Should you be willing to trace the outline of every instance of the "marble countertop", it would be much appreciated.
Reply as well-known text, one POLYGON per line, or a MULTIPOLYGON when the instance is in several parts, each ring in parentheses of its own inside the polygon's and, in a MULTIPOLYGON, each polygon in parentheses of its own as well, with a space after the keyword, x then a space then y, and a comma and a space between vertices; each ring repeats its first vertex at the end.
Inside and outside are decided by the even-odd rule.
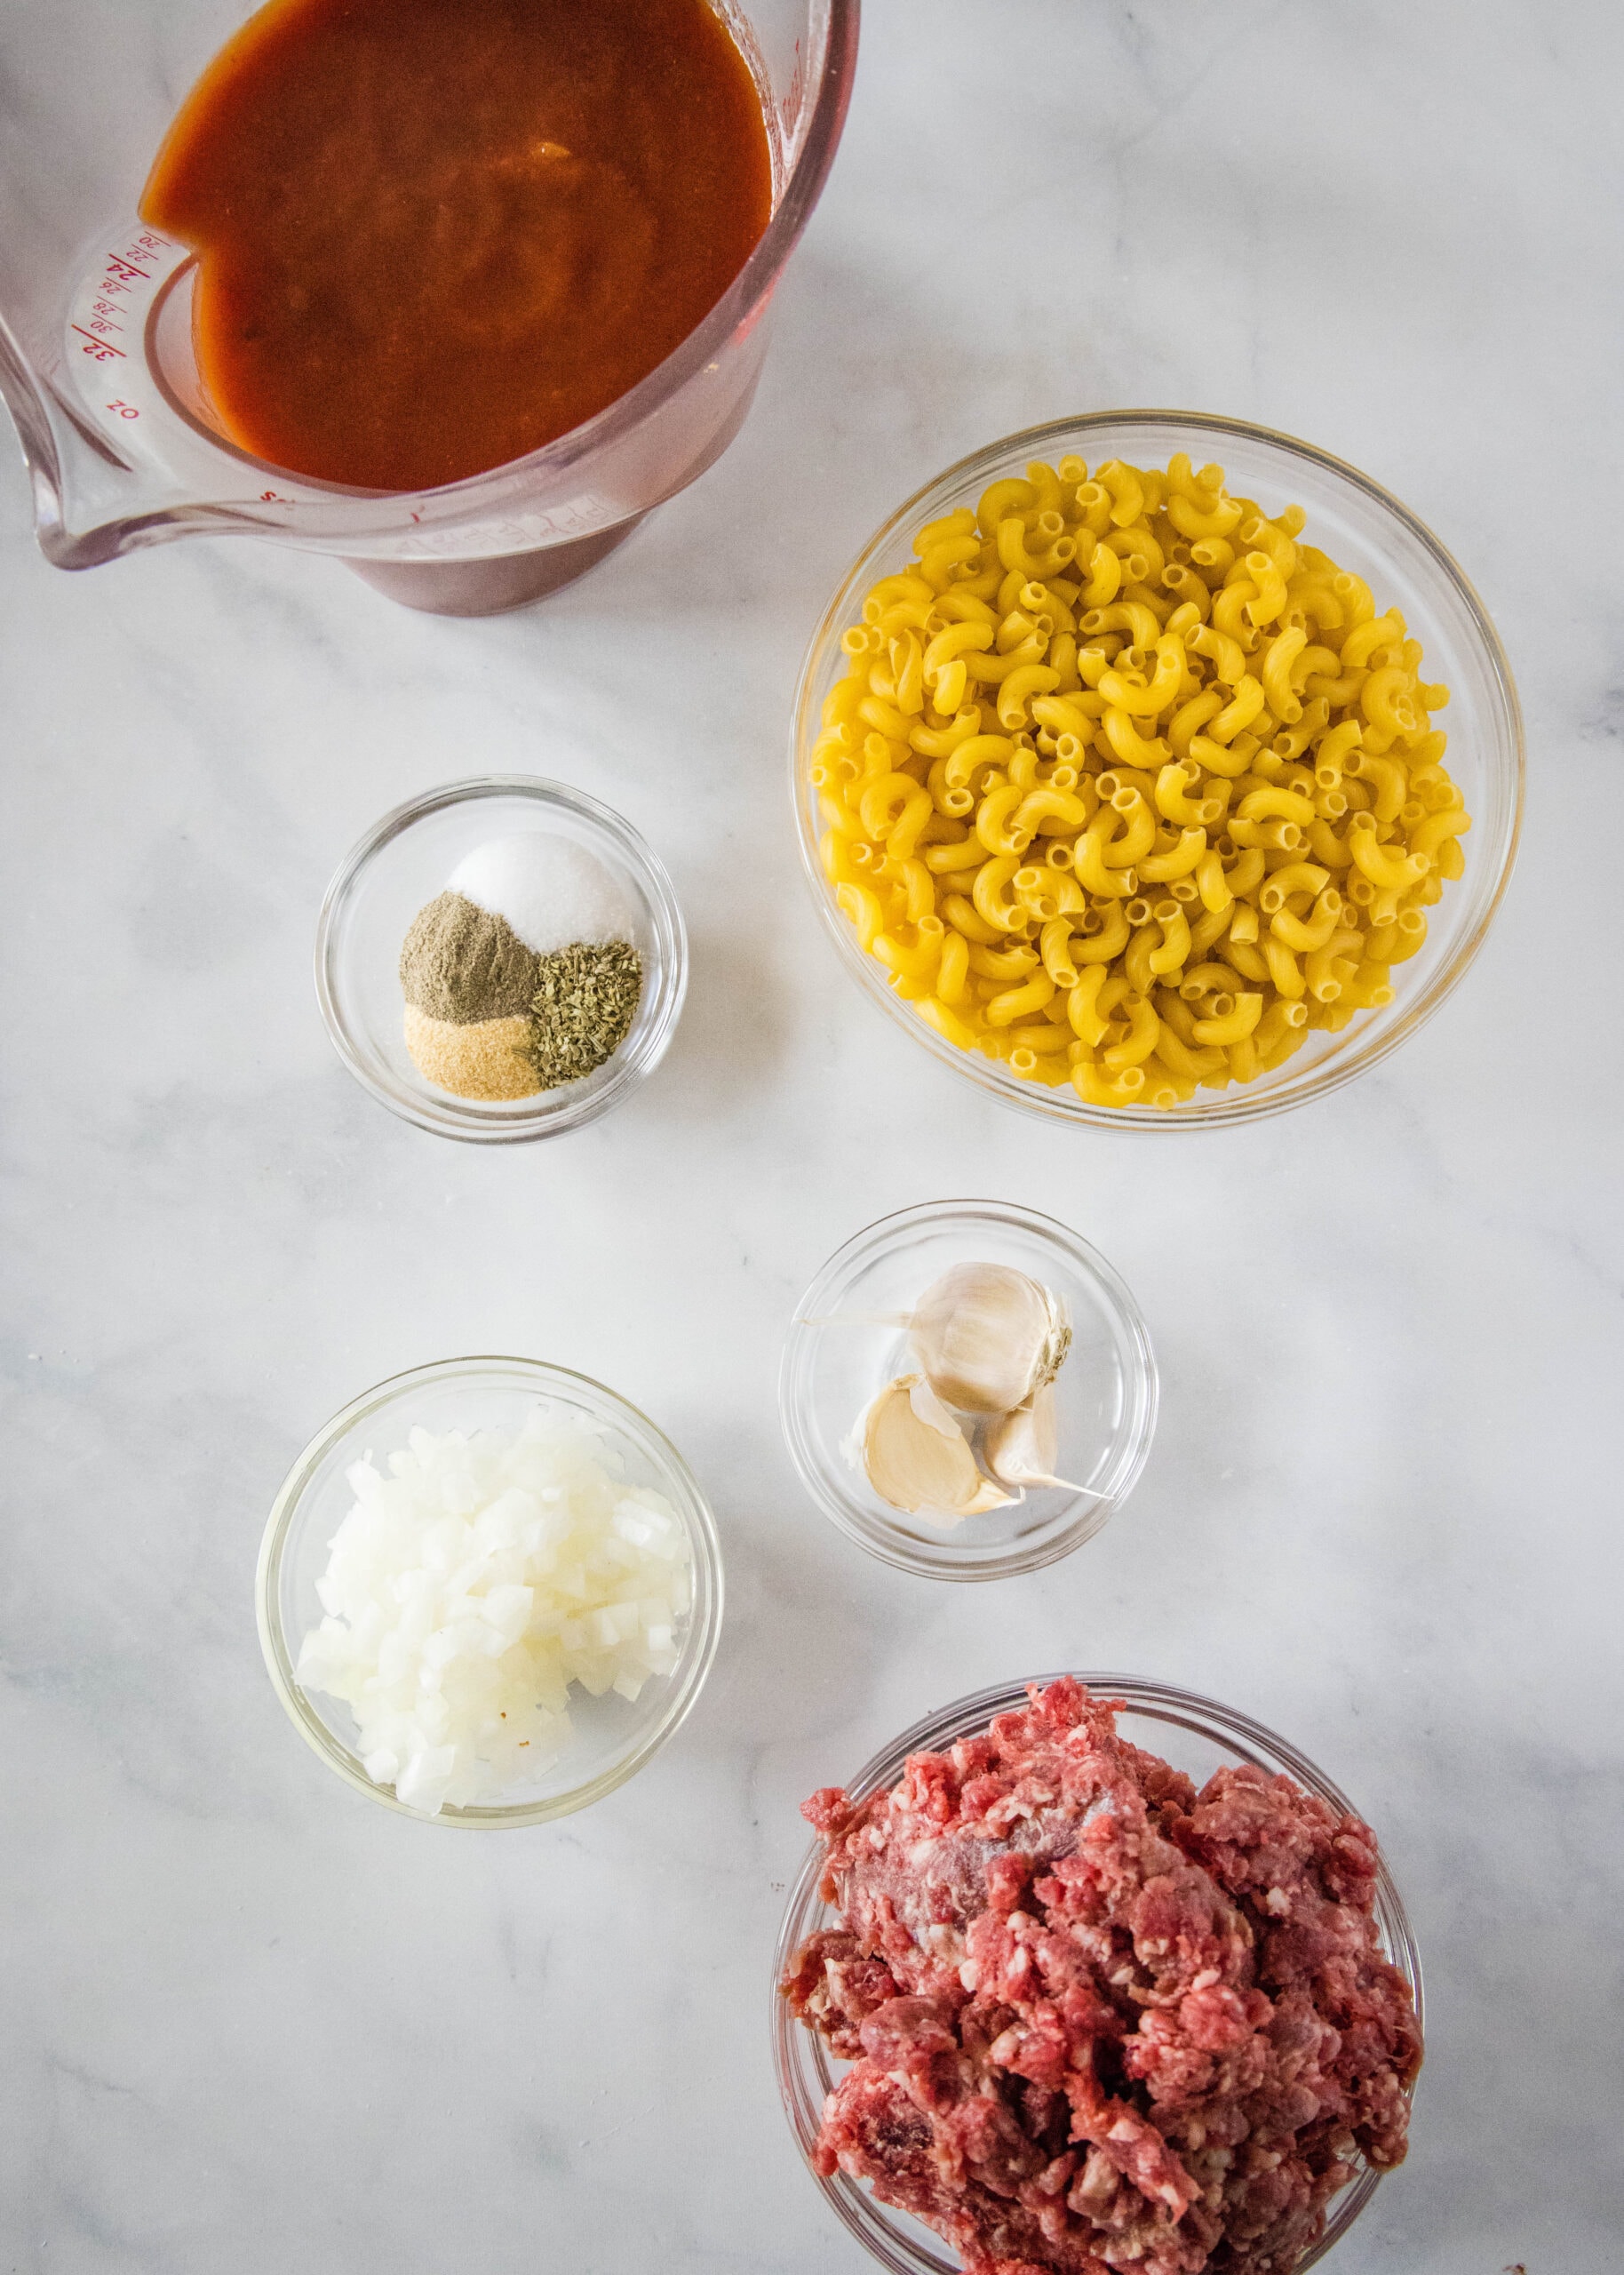
POLYGON ((1062 1664, 1136 1671, 1222 1696, 1291 1736, 1349 1790, 1380 1830, 1425 1955, 1430 2034, 1410 2156, 1336 2256, 1339 2275, 1598 2275, 1618 2265, 1621 1691, 1619 1640, 1620 1067, 1612 938, 1621 708, 1620 13, 1599 0, 1181 4, 1181 0, 871 0, 846 145, 777 303, 776 346, 753 417, 723 462, 589 579, 539 610, 470 625, 400 611, 335 565, 243 541, 185 543, 73 578, 37 557, 15 456, 0 470, 0 687, 4 756, 4 1552, 0 1571, 0 2266, 19 2275, 145 2275, 145 2271, 816 2275, 866 2265, 798 2164, 768 2063, 768 1971, 783 1897, 807 1840, 796 1806, 922 1712, 973 1687, 1062 1664), (1054 1129, 986 1104, 897 1039, 840 970, 798 882, 784 778, 786 709, 804 643, 832 585, 884 511, 964 450, 1060 412, 1150 402, 1221 411, 1299 433, 1373 472, 1456 551, 1502 629, 1527 708, 1532 781, 1519 872, 1469 978, 1418 1039, 1348 1091, 1264 1126, 1169 1145, 1054 1129), (715 1500, 731 1592, 719 1664, 695 1714, 655 1768, 585 1816, 504 1839, 460 1840, 366 1806, 299 1744, 266 1680, 252 1622, 252 1566, 267 1505, 291 1457, 331 1411, 391 1371, 472 1348, 549 1355, 616 1385, 676 1439, 715 1500), (863 1557, 808 1505, 778 1436, 774 1376, 790 1306, 832 1249, 886 1210, 950 1193, 1014 1199, 1070 1220, 1120 1268, 1146 1309, 1164 1372, 1163 1420, 1142 1485, 1101 1538, 1036 1577, 973 1590, 916 1581, 863 1557), (308 978, 314 914, 338 858, 384 808, 438 780, 491 767, 559 774, 625 812, 671 865, 694 933, 692 996, 669 1060, 620 1114, 555 1145, 490 1151, 436 1142, 382 1112, 333 1058, 308 978))

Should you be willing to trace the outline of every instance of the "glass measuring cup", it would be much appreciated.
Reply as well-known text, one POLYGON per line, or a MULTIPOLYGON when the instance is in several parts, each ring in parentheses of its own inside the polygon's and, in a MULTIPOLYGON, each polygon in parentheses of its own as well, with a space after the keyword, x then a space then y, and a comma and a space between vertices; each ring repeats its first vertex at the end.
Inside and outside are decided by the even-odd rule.
POLYGON ((0 69, 12 86, 10 132, 0 159, 0 390, 13 418, 33 485, 36 533, 45 557, 61 568, 83 569, 179 536, 242 533, 341 558, 393 599, 435 612, 474 616, 520 605, 569 581, 619 545, 645 514, 706 470, 744 423, 765 357, 770 295, 825 181, 843 124, 856 53, 860 0, 711 0, 747 60, 760 92, 773 163, 773 216, 748 262, 700 326, 656 371, 590 420, 528 457, 464 481, 418 493, 362 491, 291 475, 235 447, 215 424, 192 350, 194 260, 186 249, 134 218, 147 169, 182 94, 252 7, 221 0, 53 0, 50 7, 8 11, 0 35, 0 69))

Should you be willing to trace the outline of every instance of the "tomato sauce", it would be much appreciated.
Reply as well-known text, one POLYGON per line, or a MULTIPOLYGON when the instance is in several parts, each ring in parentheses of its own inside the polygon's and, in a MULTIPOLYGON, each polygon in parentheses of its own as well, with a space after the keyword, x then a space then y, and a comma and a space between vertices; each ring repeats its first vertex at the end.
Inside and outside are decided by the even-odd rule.
POLYGON ((142 217, 198 252, 194 337, 201 379, 220 428, 241 447, 290 471, 365 489, 418 490, 456 481, 514 459, 564 435, 622 395, 667 356, 719 300, 760 238, 771 212, 771 164, 760 101, 745 60, 704 0, 270 0, 214 59, 171 125, 141 198, 142 217))

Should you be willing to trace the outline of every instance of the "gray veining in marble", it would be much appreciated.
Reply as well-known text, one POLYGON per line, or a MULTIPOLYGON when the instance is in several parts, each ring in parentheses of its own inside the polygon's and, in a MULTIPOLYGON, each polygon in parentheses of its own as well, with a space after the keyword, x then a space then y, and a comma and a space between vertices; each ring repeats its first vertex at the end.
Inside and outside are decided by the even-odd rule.
MULTIPOLYGON (((725 461, 588 579, 543 610, 475 625, 415 619, 328 563, 243 543, 187 543, 72 579, 36 557, 15 459, 0 474, 5 1514, 0 1573, 0 2267, 10 2275, 417 2275, 858 2274, 864 2262, 797 2165, 767 2062, 768 1968, 802 1797, 948 1696, 1055 1663, 1128 1667, 1224 1696, 1292 1736, 1349 1789, 1381 1832, 1426 1956, 1431 2038, 1410 2158, 1333 2261, 1339 2275, 1604 2275, 1620 2263, 1621 1792, 1618 916, 1621 635, 1620 13, 1604 1, 870 0, 859 84, 838 170, 779 297, 776 346, 753 418, 725 461), (1064 411, 1147 402, 1207 408, 1281 426, 1372 471, 1437 529, 1473 575, 1512 652, 1531 730, 1529 819, 1516 885, 1469 979, 1408 1049, 1333 1100, 1256 1130, 1167 1145, 1050 1130, 985 1106, 897 1041, 839 971, 797 879, 784 773, 786 710, 804 641, 837 575, 893 503, 963 450, 1064 411), (288 1460, 336 1407, 394 1369, 472 1348, 533 1351, 609 1380, 662 1422, 714 1496, 732 1597, 718 1669, 688 1728, 647 1775, 585 1817, 506 1839, 459 1840, 368 1808, 299 1745, 264 1679, 250 1593, 259 1529, 288 1460), (1138 1494, 1097 1543, 1034 1580, 960 1591, 893 1575, 849 1548, 799 1493, 775 1422, 775 1367, 789 1306, 830 1249, 883 1211, 948 1192, 1003 1195, 1068 1217, 1117 1263, 1145 1305, 1165 1372, 1162 1429, 1138 1494), (671 864, 695 934, 691 1002, 667 1065, 618 1117, 553 1147, 490 1152, 437 1143, 377 1108, 332 1058, 308 982, 314 912, 336 859, 380 810, 434 781, 492 766, 559 774, 625 810, 671 864)), ((15 0, 15 36, 41 37, 51 0, 15 0)))

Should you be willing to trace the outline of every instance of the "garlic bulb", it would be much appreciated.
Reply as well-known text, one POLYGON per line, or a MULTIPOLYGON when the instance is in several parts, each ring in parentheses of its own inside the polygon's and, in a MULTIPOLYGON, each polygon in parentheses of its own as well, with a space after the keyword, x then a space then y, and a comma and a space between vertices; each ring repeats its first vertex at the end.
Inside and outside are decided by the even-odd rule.
POLYGON ((1054 1390, 1047 1384, 1024 1403, 988 1424, 983 1434, 983 1455, 988 1469, 1000 1483, 1017 1489, 1055 1488, 1073 1491, 1087 1490, 1052 1473, 1059 1441, 1054 1390))
POLYGON ((910 1374, 888 1383, 861 1415, 847 1450, 878 1495, 891 1506, 910 1513, 921 1513, 953 1522, 1006 1505, 1015 1498, 982 1475, 961 1427, 921 1377, 910 1374))
POLYGON ((1046 1287, 1010 1266, 988 1263, 967 1263, 954 1266, 927 1290, 911 1316, 910 1340, 929 1386, 948 1404, 975 1414, 1003 1415, 1017 1408, 1053 1380, 1066 1355, 1071 1335, 1063 1305, 1046 1287))

